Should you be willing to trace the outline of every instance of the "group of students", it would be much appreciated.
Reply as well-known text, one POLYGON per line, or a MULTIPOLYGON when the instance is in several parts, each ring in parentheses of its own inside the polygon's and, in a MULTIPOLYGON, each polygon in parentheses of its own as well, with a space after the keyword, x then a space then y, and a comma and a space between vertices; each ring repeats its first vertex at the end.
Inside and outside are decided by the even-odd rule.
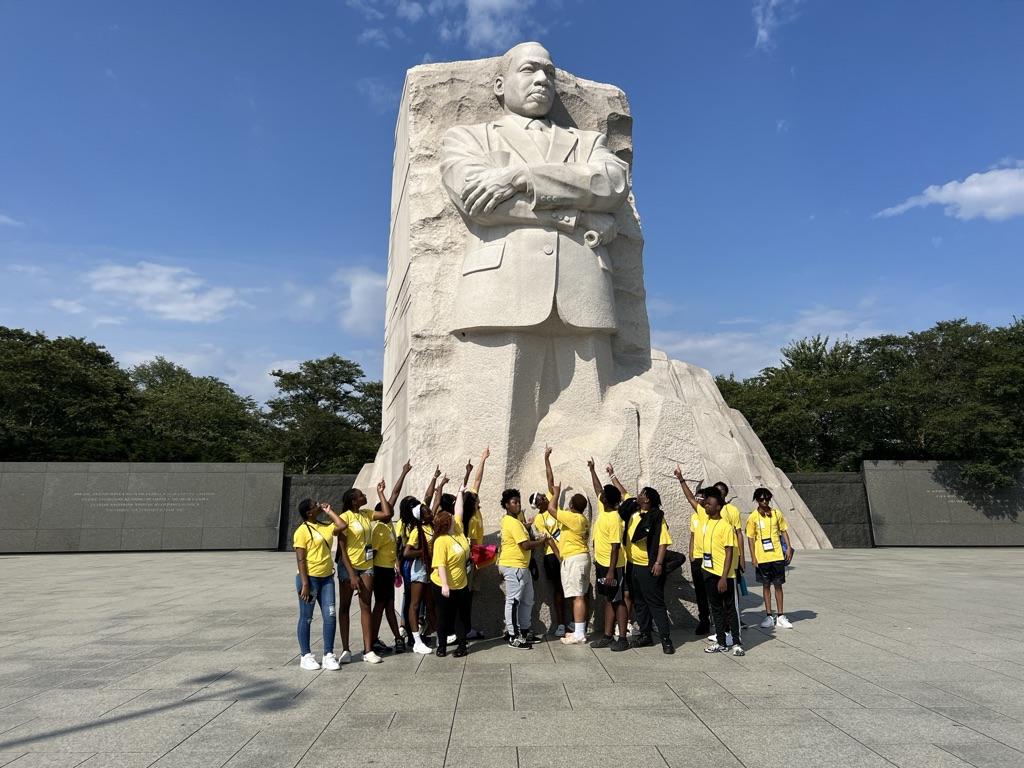
MULTIPOLYGON (((484 450, 471 487, 472 462, 468 464, 457 494, 443 492, 449 478, 436 469, 422 498, 406 495, 394 508, 412 464, 407 462, 389 495, 383 480, 376 487, 378 503, 370 510, 365 495, 356 487, 344 493, 340 515, 327 503, 304 499, 298 504, 301 520, 292 537, 298 566, 296 584, 299 600, 298 636, 301 668, 334 670, 351 660, 349 614, 353 595, 359 600, 364 662, 381 663, 381 654, 407 651, 445 656, 454 642, 453 656, 465 656, 468 641, 484 635, 470 626, 477 568, 487 557, 478 495, 489 451, 484 450), (322 662, 318 662, 310 649, 310 627, 316 603, 320 605, 324 633, 322 662), (380 629, 385 617, 395 640, 391 648, 379 640, 380 629), (340 629, 343 653, 334 655, 335 628, 340 629), (395 611, 396 588, 404 588, 400 616, 395 611), (341 595, 336 605, 334 585, 335 564, 341 595), (431 649, 430 634, 436 630, 437 640, 431 649)), ((588 642, 592 647, 618 651, 655 645, 652 634, 655 627, 665 654, 674 653, 664 593, 667 575, 686 559, 668 548, 673 542, 657 490, 646 486, 633 498, 608 464, 608 483, 601 484, 592 458, 587 464, 597 500, 597 515, 591 519, 587 497, 577 492, 561 507, 561 484, 554 479, 550 447, 545 449, 546 490, 529 494, 525 510, 519 490, 509 487, 501 495, 502 516, 497 564, 505 587, 505 641, 511 648, 528 649, 543 638, 531 631, 535 581, 539 576, 533 550, 542 550, 543 569, 552 586, 552 632, 563 645, 585 644, 589 605, 592 539, 596 592, 605 598, 600 636, 588 642)), ((792 627, 783 611, 783 582, 793 551, 782 512, 771 506, 771 491, 759 487, 754 494, 755 508, 741 528, 740 511, 728 501, 725 483, 692 491, 678 466, 674 472, 691 507, 689 556, 698 610, 697 634, 704 636, 715 622, 705 652, 743 654, 737 585, 746 564, 742 542, 746 537, 757 581, 763 585, 766 615, 760 627, 792 627), (771 611, 773 588, 778 612, 771 611)))

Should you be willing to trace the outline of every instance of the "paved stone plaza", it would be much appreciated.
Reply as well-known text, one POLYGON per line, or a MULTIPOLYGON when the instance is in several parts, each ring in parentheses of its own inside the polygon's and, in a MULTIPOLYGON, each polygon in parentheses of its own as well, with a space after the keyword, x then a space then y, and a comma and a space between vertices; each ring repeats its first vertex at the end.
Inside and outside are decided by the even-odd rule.
MULTIPOLYGON (((531 768, 541 766, 691 766, 705 768, 809 766, 940 768, 1024 765, 1024 562, 1021 550, 944 550, 847 550, 800 553, 791 572, 786 605, 796 628, 776 633, 748 630, 746 658, 704 654, 689 625, 676 631, 677 655, 666 658, 658 647, 620 653, 546 643, 524 652, 486 642, 474 645, 466 660, 401 655, 374 667, 357 661, 337 672, 301 672, 295 638, 294 557, 289 553, 223 553, 14 556, 0 558, 0 765, 105 768, 211 766, 453 766, 531 768)), ((755 625, 762 616, 753 595, 746 599, 747 621, 755 625)))

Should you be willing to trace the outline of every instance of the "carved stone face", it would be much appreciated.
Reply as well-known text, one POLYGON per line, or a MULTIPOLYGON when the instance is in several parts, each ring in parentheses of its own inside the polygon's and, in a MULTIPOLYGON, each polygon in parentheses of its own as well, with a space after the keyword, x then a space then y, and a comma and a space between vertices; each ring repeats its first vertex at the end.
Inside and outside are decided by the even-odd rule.
POLYGON ((507 55, 509 60, 507 70, 495 79, 494 93, 503 100, 505 111, 531 118, 542 118, 550 112, 554 101, 555 93, 554 87, 555 69, 548 52, 541 45, 534 43, 527 43, 514 47, 507 55))

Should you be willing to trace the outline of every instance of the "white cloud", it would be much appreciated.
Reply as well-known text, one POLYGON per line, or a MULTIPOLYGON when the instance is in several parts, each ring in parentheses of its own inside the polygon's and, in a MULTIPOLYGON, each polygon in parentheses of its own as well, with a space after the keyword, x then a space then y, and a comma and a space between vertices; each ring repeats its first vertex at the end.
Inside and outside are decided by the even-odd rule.
POLYGON ((58 299, 50 300, 50 305, 58 310, 66 313, 75 315, 84 313, 87 309, 82 303, 76 300, 58 299))
POLYGON ((360 13, 366 18, 370 20, 377 20, 385 18, 385 14, 377 8, 374 0, 346 0, 346 5, 360 13))
POLYGON ((466 42, 470 49, 498 53, 502 51, 523 38, 527 19, 527 12, 533 4, 533 0, 465 0, 465 22, 464 29, 466 42))
POLYGON ((755 375, 764 368, 778 363, 780 349, 793 341, 816 335, 826 336, 833 340, 846 338, 855 340, 886 332, 877 301, 869 296, 848 309, 818 305, 798 310, 794 316, 783 321, 756 324, 747 322, 752 318, 737 318, 719 322, 720 326, 730 326, 729 330, 697 332, 655 328, 652 332, 652 345, 675 358, 706 368, 714 374, 734 373, 740 378, 755 375), (739 330, 735 327, 748 324, 755 325, 748 330, 739 330))
POLYGON ((752 13, 756 29, 755 50, 769 51, 775 47, 775 35, 779 27, 795 18, 798 7, 803 0, 753 0, 752 13))
POLYGON ((399 0, 396 10, 396 15, 400 18, 411 23, 415 23, 421 19, 426 12, 423 6, 418 2, 411 2, 408 0, 399 0))
POLYGON ((389 44, 387 34, 383 29, 377 28, 367 28, 360 33, 357 38, 358 43, 366 45, 374 45, 381 48, 389 48, 389 44))
POLYGON ((386 294, 386 275, 365 267, 340 268, 333 276, 333 282, 342 287, 345 293, 341 300, 339 322, 342 328, 352 334, 366 337, 383 335, 386 294))
POLYGON ((17 227, 17 228, 24 227, 24 223, 0 212, 0 226, 17 227))
POLYGON ((776 120, 776 133, 785 133, 789 131, 790 123, 786 120, 781 118, 776 120))
POLYGON ((400 98, 400 93, 398 89, 381 78, 367 77, 357 81, 356 85, 358 92, 367 99, 374 110, 381 112, 387 112, 397 108, 400 98))
POLYGON ((981 217, 990 221, 1001 221, 1024 215, 1024 167, 999 167, 987 171, 972 174, 962 181, 951 181, 944 184, 930 186, 920 194, 909 198, 900 204, 880 211, 875 217, 887 218, 900 215, 912 209, 938 205, 944 206, 945 215, 964 220, 968 220, 981 217))
POLYGON ((206 281, 187 268, 161 265, 140 260, 137 264, 129 266, 110 264, 99 267, 87 273, 84 278, 89 287, 95 292, 129 304, 146 313, 163 319, 197 323, 206 323, 221 320, 227 310, 246 305, 235 288, 220 286, 207 286, 206 281))

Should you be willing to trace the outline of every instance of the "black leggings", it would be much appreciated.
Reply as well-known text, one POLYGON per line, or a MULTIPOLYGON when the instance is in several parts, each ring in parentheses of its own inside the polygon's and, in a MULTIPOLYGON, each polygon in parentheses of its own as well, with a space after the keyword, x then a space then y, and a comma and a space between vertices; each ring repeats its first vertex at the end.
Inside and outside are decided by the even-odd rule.
POLYGON ((635 565, 630 562, 627 567, 627 576, 641 634, 650 635, 652 624, 656 626, 659 634, 663 640, 669 638, 670 628, 664 596, 665 576, 656 577, 651 573, 650 566, 635 565))
POLYGON ((731 632, 736 645, 740 645, 741 641, 740 629, 738 621, 737 606, 735 594, 735 579, 727 579, 726 591, 719 593, 718 588, 719 577, 705 572, 705 586, 715 627, 718 644, 724 647, 726 643, 726 631, 731 632))
POLYGON ((442 593, 442 588, 431 582, 431 586, 434 592, 435 604, 438 608, 440 625, 438 633, 437 648, 443 651, 447 649, 447 638, 449 634, 456 634, 458 648, 465 648, 470 622, 470 591, 468 587, 450 590, 450 596, 445 598, 442 593))

